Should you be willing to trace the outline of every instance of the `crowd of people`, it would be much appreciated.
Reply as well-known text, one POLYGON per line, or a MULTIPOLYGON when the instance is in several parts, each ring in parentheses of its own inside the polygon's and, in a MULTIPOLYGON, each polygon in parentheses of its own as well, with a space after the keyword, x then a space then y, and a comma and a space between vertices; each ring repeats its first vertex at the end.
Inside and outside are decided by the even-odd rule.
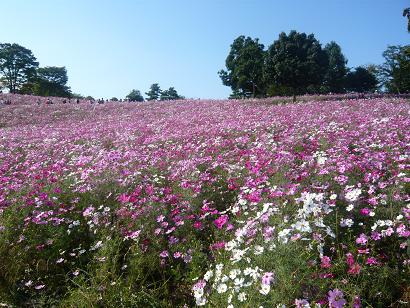
POLYGON ((0 106, 9 105, 35 104, 40 105, 66 104, 102 104, 112 102, 128 102, 128 100, 123 100, 121 99, 117 101, 110 100, 101 98, 96 100, 89 98, 75 98, 53 97, 41 97, 37 96, 16 94, 4 93, 0 93, 0 106))

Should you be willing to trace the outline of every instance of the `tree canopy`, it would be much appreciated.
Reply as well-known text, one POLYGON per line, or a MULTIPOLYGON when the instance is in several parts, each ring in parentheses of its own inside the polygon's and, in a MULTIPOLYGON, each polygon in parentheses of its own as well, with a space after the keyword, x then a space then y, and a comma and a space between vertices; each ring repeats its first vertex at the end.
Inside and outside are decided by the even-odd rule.
POLYGON ((265 94, 263 70, 265 53, 263 45, 259 43, 258 39, 253 39, 250 37, 240 36, 234 40, 225 62, 226 66, 226 71, 221 69, 218 73, 224 85, 229 86, 237 95, 245 97, 263 95, 265 94))
POLYGON ((147 100, 149 101, 154 100, 158 100, 160 97, 161 93, 161 89, 158 83, 155 83, 151 85, 149 91, 145 93, 147 96, 147 100))
POLYGON ((327 68, 324 77, 322 92, 340 93, 344 92, 344 80, 349 68, 346 67, 347 61, 341 50, 341 47, 335 42, 333 41, 325 45, 324 51, 327 53, 328 63, 327 68))
POLYGON ((313 34, 307 35, 304 33, 299 33, 295 31, 291 31, 288 35, 282 31, 277 40, 268 48, 266 62, 266 76, 269 83, 278 87, 280 92, 284 91, 294 95, 299 94, 303 94, 307 92, 318 91, 325 75, 328 61, 326 52, 321 48, 321 44, 315 38, 313 34))
POLYGON ((364 67, 358 67, 353 71, 349 72, 346 77, 346 90, 354 92, 371 92, 376 90, 378 82, 376 77, 374 74, 364 67))
POLYGON ((178 94, 174 87, 171 87, 167 90, 162 91, 160 96, 160 100, 171 100, 182 99, 183 97, 178 94))
POLYGON ((403 11, 403 17, 407 17, 408 20, 407 25, 407 31, 410 32, 410 6, 409 8, 405 8, 403 11))
POLYGON ((71 93, 70 88, 66 85, 68 81, 67 71, 65 67, 56 67, 48 67, 38 68, 33 89, 33 95, 48 96, 71 97, 71 93))
POLYGON ((390 46, 383 52, 383 56, 385 61, 379 68, 380 74, 380 78, 384 87, 385 87, 388 92, 397 93, 410 93, 410 45, 402 46, 390 46))
POLYGON ((139 90, 133 89, 126 97, 129 101, 136 102, 140 102, 144 101, 144 99, 139 90))
POLYGON ((7 43, 0 43, 0 72, 4 81, 5 85, 11 93, 17 93, 23 85, 29 80, 34 77, 36 73, 36 69, 39 64, 36 58, 33 54, 32 51, 24 47, 14 43, 13 44, 7 43))

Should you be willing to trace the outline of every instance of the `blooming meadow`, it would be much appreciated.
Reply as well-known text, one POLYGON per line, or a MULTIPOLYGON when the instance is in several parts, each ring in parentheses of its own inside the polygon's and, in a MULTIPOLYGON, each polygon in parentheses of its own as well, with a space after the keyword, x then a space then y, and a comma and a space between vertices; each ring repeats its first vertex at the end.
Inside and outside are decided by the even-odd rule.
POLYGON ((34 97, 18 97, 19 103, 0 107, 0 304, 12 306, 70 306, 173 307, 367 307, 407 306, 410 299, 410 197, 409 147, 410 139, 410 105, 405 99, 385 98, 309 101, 298 104, 272 105, 269 100, 185 101, 145 103, 69 104, 38 104, 34 97))

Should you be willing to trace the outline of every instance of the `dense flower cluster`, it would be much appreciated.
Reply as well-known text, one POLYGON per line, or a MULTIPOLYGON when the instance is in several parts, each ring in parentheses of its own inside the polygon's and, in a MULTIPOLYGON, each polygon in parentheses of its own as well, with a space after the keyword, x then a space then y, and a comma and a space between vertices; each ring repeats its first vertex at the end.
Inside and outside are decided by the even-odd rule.
MULTIPOLYGON (((359 307, 374 300, 364 284, 359 286, 356 278, 385 269, 401 277, 409 274, 410 258, 408 254, 410 233, 409 175, 410 105, 402 99, 359 99, 353 100, 310 102, 292 105, 269 105, 267 100, 159 102, 135 105, 116 103, 92 106, 84 104, 51 105, 21 104, 0 107, 0 218, 0 234, 13 231, 15 237, 8 245, 35 251, 38 256, 54 250, 52 263, 74 279, 82 275, 83 258, 98 263, 107 262, 103 252, 115 232, 142 254, 154 256, 162 269, 175 268, 182 272, 191 267, 197 276, 191 279, 191 295, 197 305, 211 304, 233 307, 250 300, 261 307, 280 304, 307 307, 318 305, 359 307), (288 248, 305 261, 299 264, 306 275, 298 290, 288 296, 280 290, 285 283, 285 276, 296 279, 302 272, 297 269, 288 275, 282 275, 273 259, 283 255, 288 248), (10 210, 23 214, 15 227, 5 222, 10 210), (74 240, 68 252, 56 244, 61 235, 74 240), (49 238, 35 237, 27 230, 47 230, 49 238)), ((46 276, 31 276, 29 268, 20 282, 22 289, 47 290, 46 276)), ((125 253, 120 269, 126 276, 132 266, 125 253)))

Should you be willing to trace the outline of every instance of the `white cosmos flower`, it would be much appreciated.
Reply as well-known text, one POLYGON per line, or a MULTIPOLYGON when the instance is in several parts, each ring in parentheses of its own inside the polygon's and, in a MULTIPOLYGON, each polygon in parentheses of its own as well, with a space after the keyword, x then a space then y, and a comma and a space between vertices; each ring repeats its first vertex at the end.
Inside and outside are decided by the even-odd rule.
POLYGON ((350 202, 352 202, 356 201, 361 194, 362 190, 359 188, 351 190, 345 194, 345 198, 350 202))
POLYGON ((236 275, 239 275, 241 271, 238 269, 235 269, 231 270, 229 274, 229 278, 233 280, 238 276, 236 275))
POLYGON ((262 246, 258 245, 257 244, 254 248, 254 253, 255 255, 259 255, 263 253, 264 249, 262 246))
POLYGON ((242 302, 246 301, 247 297, 246 293, 242 292, 238 295, 238 299, 241 303, 242 302))
POLYGON ((270 285, 264 284, 263 285, 262 283, 261 288, 259 291, 261 294, 266 295, 270 292, 270 285))
POLYGON ((205 274, 204 276, 204 280, 209 281, 209 279, 213 276, 213 272, 212 270, 208 270, 205 274))
POLYGON ((354 223, 352 219, 341 219, 340 226, 343 227, 348 227, 350 228, 354 223))
POLYGON ((200 306, 204 306, 206 303, 206 298, 202 297, 198 297, 200 298, 196 298, 196 305, 200 306))
POLYGON ((220 294, 225 293, 227 290, 227 285, 224 283, 220 284, 219 284, 217 288, 217 292, 220 294))
POLYGON ((299 220, 301 221, 297 221, 295 225, 295 229, 300 231, 303 232, 311 232, 311 229, 308 221, 304 220, 299 220))

